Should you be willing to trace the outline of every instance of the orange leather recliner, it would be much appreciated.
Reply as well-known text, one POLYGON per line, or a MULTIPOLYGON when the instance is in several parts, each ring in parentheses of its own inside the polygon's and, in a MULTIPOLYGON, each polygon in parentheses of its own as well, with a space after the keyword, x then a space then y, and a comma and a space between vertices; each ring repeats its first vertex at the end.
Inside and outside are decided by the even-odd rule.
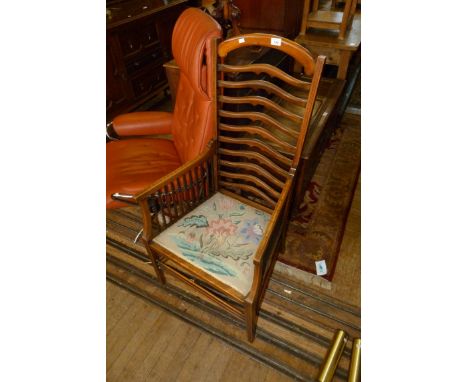
POLYGON ((215 133, 214 107, 215 103, 212 82, 213 64, 211 46, 211 39, 222 37, 222 30, 218 23, 207 14, 198 9, 190 8, 181 14, 175 25, 172 40, 172 49, 175 60, 180 69, 180 75, 174 112, 137 112, 120 115, 113 120, 112 125, 114 132, 123 139, 107 142, 106 149, 107 172, 106 177, 106 208, 117 208, 127 206, 123 201, 111 198, 113 194, 133 195, 142 191, 152 183, 194 158, 204 149, 215 133), (173 140, 147 137, 172 133, 173 140))

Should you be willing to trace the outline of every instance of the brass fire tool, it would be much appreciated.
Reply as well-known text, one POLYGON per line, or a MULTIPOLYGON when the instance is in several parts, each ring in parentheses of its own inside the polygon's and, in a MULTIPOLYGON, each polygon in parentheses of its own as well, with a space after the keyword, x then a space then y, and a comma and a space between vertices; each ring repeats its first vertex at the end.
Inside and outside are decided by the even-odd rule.
POLYGON ((350 363, 350 368, 348 376, 348 382, 357 382, 361 380, 360 378, 360 374, 361 370, 360 371, 361 364, 360 366, 361 360, 361 340, 360 338, 356 338, 353 342, 352 355, 350 363))
POLYGON ((346 344, 347 340, 347 335, 344 331, 340 329, 335 334, 332 345, 329 349, 327 355, 323 364, 321 370, 317 379, 320 382, 331 382, 340 359, 346 344))

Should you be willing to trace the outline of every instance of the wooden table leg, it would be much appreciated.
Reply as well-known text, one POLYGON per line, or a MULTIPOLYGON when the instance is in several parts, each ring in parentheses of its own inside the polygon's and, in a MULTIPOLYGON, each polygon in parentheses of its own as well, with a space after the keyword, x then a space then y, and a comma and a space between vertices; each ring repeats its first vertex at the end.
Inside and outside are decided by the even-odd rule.
POLYGON ((348 66, 352 55, 352 51, 348 50, 342 50, 340 56, 338 67, 337 79, 345 80, 347 75, 348 66))

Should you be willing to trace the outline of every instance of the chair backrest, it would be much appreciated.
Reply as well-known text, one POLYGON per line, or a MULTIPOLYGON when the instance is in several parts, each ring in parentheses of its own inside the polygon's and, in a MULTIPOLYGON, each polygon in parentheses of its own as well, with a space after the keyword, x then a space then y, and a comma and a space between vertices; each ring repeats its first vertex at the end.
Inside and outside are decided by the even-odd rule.
POLYGON ((278 36, 257 33, 233 37, 219 44, 218 53, 221 62, 218 66, 218 118, 218 186, 261 204, 271 210, 275 208, 287 180, 296 170, 300 157, 313 109, 325 57, 320 55, 315 61, 305 48, 290 40, 278 36), (258 49, 257 45, 281 51, 304 67, 305 77, 295 77, 272 65, 260 62, 244 65, 226 65, 226 59, 230 53, 239 49, 258 49))
POLYGON ((215 105, 213 90, 211 84, 213 72, 213 56, 211 52, 211 40, 222 36, 222 30, 218 23, 210 16, 196 8, 189 8, 181 14, 175 25, 172 40, 172 49, 174 58, 180 69, 180 75, 174 112, 174 119, 172 129, 174 142, 180 158, 184 163, 196 157, 206 146, 215 133, 215 121, 213 117, 213 109, 215 105))

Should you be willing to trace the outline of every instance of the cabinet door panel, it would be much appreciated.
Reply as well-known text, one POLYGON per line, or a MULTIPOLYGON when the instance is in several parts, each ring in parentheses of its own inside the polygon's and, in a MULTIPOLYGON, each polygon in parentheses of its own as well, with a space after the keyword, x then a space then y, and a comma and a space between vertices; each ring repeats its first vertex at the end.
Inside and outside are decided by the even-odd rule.
POLYGON ((136 77, 131 81, 135 97, 138 99, 146 96, 149 94, 159 86, 167 81, 165 75, 163 66, 156 66, 136 77))
POLYGON ((120 109, 126 104, 126 99, 127 97, 125 89, 125 80, 122 78, 123 74, 112 52, 111 41, 109 38, 106 42, 106 112, 109 113, 113 110, 120 109))
POLYGON ((188 1, 172 0, 168 2, 156 1, 150 3, 146 2, 144 8, 138 0, 119 1, 117 9, 113 8, 112 17, 107 17, 106 48, 106 87, 107 95, 106 99, 107 121, 112 120, 116 115, 132 111, 142 107, 147 101, 156 96, 167 87, 167 79, 162 65, 172 58, 171 42, 173 27, 179 15, 185 8, 188 1))

